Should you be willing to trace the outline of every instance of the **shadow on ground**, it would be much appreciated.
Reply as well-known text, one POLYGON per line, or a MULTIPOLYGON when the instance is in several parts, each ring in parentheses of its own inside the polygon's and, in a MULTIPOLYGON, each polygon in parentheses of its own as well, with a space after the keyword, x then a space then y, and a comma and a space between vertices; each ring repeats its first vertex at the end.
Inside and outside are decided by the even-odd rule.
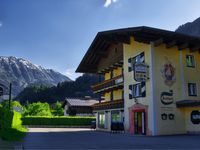
POLYGON ((14 147, 15 143, 11 142, 4 141, 0 139, 0 150, 13 149, 14 149, 14 147))
POLYGON ((18 147, 22 146, 25 149, 200 149, 200 135, 187 135, 165 136, 150 137, 144 136, 132 136, 134 135, 120 133, 116 134, 105 132, 101 132, 89 130, 80 130, 66 129, 62 131, 62 129, 53 130, 45 128, 43 129, 34 129, 26 135, 23 142, 17 144, 18 147))

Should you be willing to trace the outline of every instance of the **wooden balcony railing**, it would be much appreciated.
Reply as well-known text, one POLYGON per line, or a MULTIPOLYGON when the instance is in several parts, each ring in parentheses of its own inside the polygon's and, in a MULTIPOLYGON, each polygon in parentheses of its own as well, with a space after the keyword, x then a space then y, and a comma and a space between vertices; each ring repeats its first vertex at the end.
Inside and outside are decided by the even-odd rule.
POLYGON ((111 79, 107 80, 106 80, 98 84, 94 85, 91 87, 95 94, 96 93, 97 93, 109 90, 115 88, 119 87, 123 87, 123 75, 118 75, 120 76, 117 76, 111 79))
POLYGON ((120 108, 124 108, 124 99, 121 99, 117 100, 109 101, 97 103, 93 105, 92 106, 93 110, 100 110, 113 109, 120 108))

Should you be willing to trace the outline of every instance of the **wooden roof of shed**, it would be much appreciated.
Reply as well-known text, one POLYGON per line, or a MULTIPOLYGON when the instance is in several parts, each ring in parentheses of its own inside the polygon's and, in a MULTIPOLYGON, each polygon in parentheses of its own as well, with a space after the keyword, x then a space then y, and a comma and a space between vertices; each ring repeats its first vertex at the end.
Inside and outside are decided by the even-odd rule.
POLYGON ((87 99, 87 100, 76 98, 66 98, 65 101, 68 102, 69 105, 72 106, 80 106, 84 107, 87 106, 91 106, 99 102, 100 101, 98 101, 94 99, 87 99))
POLYGON ((76 72, 89 73, 96 73, 97 71, 98 62, 99 62, 101 58, 105 55, 106 51, 111 44, 124 43, 130 44, 130 37, 133 36, 136 41, 149 44, 149 43, 153 42, 156 47, 160 44, 165 43, 167 48, 174 47, 172 46, 177 46, 179 50, 183 49, 188 48, 192 51, 199 51, 200 49, 200 37, 192 36, 176 32, 160 29, 150 27, 142 26, 138 27, 126 28, 114 30, 99 32, 96 36, 89 48, 78 67, 76 71, 76 72))

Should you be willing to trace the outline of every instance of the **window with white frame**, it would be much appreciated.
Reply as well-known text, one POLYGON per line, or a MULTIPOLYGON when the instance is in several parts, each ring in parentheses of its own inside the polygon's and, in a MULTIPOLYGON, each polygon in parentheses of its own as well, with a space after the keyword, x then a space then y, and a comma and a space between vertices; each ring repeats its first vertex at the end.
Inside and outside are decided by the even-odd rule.
POLYGON ((188 83, 188 95, 191 96, 197 96, 197 87, 196 83, 188 83))
POLYGON ((193 55, 186 55, 186 61, 187 67, 193 67, 194 69, 195 65, 195 60, 193 55))

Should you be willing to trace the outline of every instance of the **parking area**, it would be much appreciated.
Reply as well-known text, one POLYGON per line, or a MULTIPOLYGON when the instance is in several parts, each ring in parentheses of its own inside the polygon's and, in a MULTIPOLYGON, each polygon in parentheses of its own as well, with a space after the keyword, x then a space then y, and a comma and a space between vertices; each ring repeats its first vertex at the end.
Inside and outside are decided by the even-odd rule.
POLYGON ((200 149, 200 135, 185 135, 163 136, 158 136, 154 137, 146 136, 136 136, 128 134, 120 133, 116 134, 105 132, 101 132, 88 129, 78 128, 30 128, 28 133, 23 142, 16 143, 15 147, 26 149, 200 149))

